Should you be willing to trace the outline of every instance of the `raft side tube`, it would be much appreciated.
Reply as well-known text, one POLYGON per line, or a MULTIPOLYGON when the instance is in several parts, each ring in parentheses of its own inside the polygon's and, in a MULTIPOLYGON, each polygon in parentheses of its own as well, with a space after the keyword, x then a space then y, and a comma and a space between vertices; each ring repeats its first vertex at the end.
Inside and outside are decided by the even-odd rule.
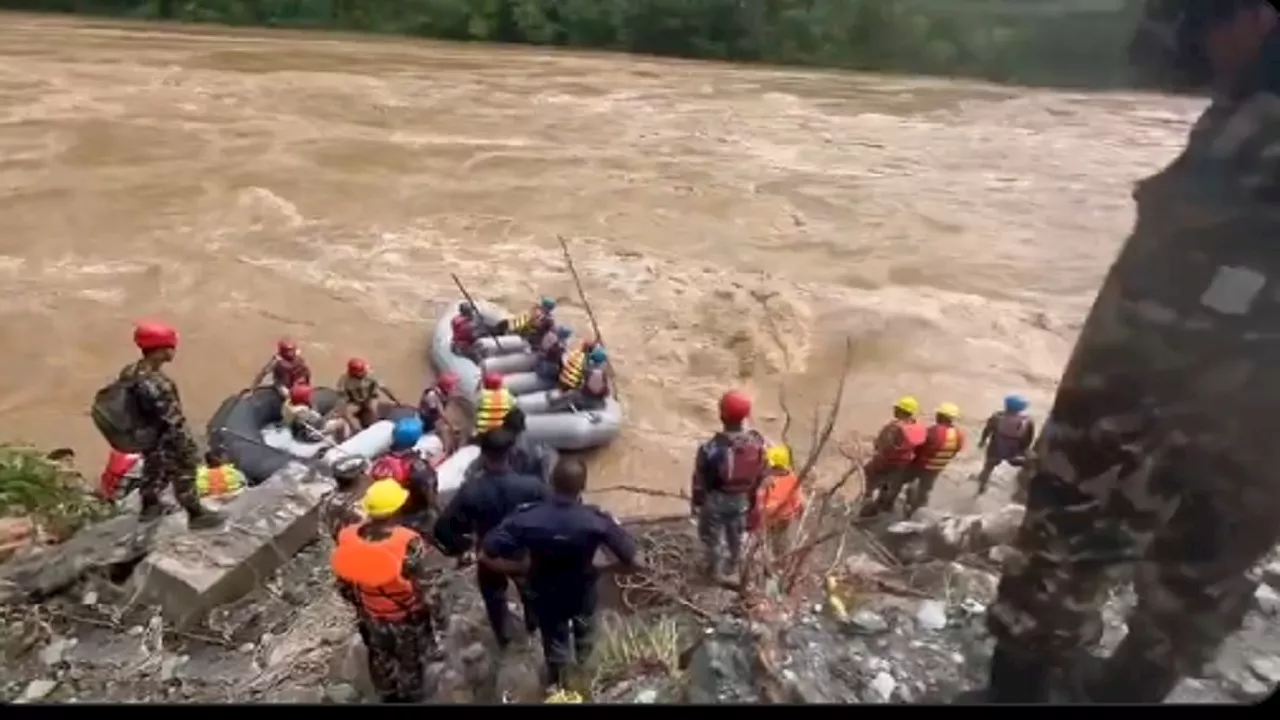
POLYGON ((621 432, 623 415, 621 405, 611 397, 602 409, 590 411, 564 412, 528 415, 526 419, 526 434, 531 441, 544 443, 558 450, 584 450, 604 445, 616 438, 621 432))
POLYGON ((464 446, 450 456, 435 468, 438 482, 438 490, 442 497, 456 492, 463 482, 466 469, 480 457, 480 448, 476 445, 471 444, 464 446))
POLYGON ((541 395, 555 387, 556 383, 545 379, 533 372, 519 372, 521 373, 507 374, 504 378, 504 385, 512 394, 517 396, 517 403, 520 396, 533 393, 541 395))
MULTIPOLYGON (((500 359, 512 355, 522 355, 530 351, 530 346, 524 338, 518 335, 505 335, 496 337, 483 337, 476 340, 474 345, 485 359, 500 359)), ((452 331, 451 324, 452 318, 450 318, 450 337, 452 337, 452 331)))
POLYGON ((514 353, 485 359, 481 365, 483 371, 505 374, 522 373, 532 371, 537 362, 537 357, 530 351, 525 351, 518 354, 514 353))

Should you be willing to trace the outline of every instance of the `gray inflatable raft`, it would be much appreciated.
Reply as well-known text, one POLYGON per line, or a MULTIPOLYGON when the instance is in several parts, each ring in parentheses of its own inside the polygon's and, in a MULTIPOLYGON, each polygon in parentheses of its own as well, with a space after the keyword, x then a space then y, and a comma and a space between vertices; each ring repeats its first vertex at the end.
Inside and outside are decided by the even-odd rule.
MULTIPOLYGON (((457 307, 452 305, 450 310, 437 322, 432 339, 432 358, 437 371, 455 373, 459 378, 459 390, 474 406, 481 388, 481 377, 484 370, 504 374, 506 387, 516 396, 517 404, 526 414, 526 432, 530 440, 544 443, 558 450, 582 450, 602 446, 610 442, 622 431, 623 412, 619 403, 612 398, 599 410, 549 412, 549 401, 555 394, 554 383, 538 377, 533 371, 536 359, 524 338, 513 335, 481 339, 476 343, 484 357, 483 369, 470 359, 452 352, 452 323, 457 307)), ((479 310, 486 321, 494 323, 509 315, 494 305, 479 302, 479 310)))

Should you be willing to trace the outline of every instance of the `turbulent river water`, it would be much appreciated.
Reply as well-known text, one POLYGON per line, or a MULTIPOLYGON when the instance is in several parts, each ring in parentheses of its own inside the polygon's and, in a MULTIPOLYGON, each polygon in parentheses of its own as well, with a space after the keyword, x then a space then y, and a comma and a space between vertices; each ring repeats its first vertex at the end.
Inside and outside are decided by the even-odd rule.
MULTIPOLYGON (((327 35, 94 23, 13 15, 0 22, 0 335, 6 357, 0 379, 0 438, 76 448, 85 470, 96 471, 105 451, 86 414, 91 394, 131 358, 130 320, 153 315, 176 322, 184 339, 172 372, 199 427, 222 398, 247 384, 282 334, 299 339, 321 381, 332 382, 348 355, 364 355, 399 395, 414 398, 430 372, 424 351, 428 327, 457 294, 448 274, 457 272, 475 295, 514 307, 545 293, 562 299, 564 316, 586 325, 555 237, 567 237, 616 366, 631 425, 622 438, 593 462, 594 484, 625 482, 673 490, 687 482, 692 442, 714 426, 714 399, 728 386, 745 385, 759 398, 761 424, 777 431, 782 386, 798 416, 832 395, 846 337, 855 338, 856 354, 840 429, 874 430, 895 396, 913 392, 927 405, 954 400, 976 421, 1008 391, 1025 391, 1043 412, 1097 284, 1132 222, 1131 183, 1171 160, 1200 102, 1147 95, 1065 93, 978 85, 946 80, 771 69, 605 55, 327 35)), ((611 504, 625 513, 640 501, 619 499, 611 504)))

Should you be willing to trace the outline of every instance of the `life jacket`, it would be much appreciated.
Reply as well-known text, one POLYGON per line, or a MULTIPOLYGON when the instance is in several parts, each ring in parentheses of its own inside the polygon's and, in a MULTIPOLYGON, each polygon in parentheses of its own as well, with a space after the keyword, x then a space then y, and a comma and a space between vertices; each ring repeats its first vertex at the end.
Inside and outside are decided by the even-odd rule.
POLYGON ((581 389, 587 396, 598 399, 603 399, 608 397, 610 393, 610 388, 608 376, 603 365, 590 368, 587 373, 581 389), (593 391, 592 385, 596 385, 598 387, 593 391))
POLYGON ((309 385, 311 378, 310 370, 300 352, 291 360, 276 355, 273 367, 273 377, 277 383, 289 388, 302 384, 309 385))
POLYGON ((963 431, 953 426, 936 424, 928 428, 925 444, 929 449, 922 447, 914 462, 916 466, 928 471, 942 471, 963 447, 964 441, 963 431))
POLYGON ((518 315, 509 322, 508 329, 510 333, 528 337, 536 336, 540 332, 548 330, 551 323, 551 317, 538 306, 532 310, 518 315))
POLYGON ((892 422, 902 431, 903 437, 899 445, 884 452, 880 459, 880 466, 885 467, 901 467, 909 465, 914 461, 918 449, 925 442, 927 431, 926 425, 914 420, 896 420, 892 422))
POLYGON ((494 390, 482 389, 476 404, 475 425, 477 432, 483 432, 500 427, 508 414, 515 407, 515 398, 505 387, 494 390))
POLYGON ((377 621, 392 622, 400 621, 424 607, 424 600, 415 585, 403 575, 403 567, 410 543, 421 536, 411 530, 398 526, 391 529, 389 538, 378 541, 367 540, 359 535, 359 529, 365 525, 349 525, 338 532, 337 546, 331 556, 331 565, 336 578, 353 586, 358 603, 369 618, 377 621))
POLYGON ((139 405, 135 390, 139 380, 137 366, 130 366, 124 370, 116 380, 97 391, 89 411, 95 425, 110 447, 118 451, 128 453, 144 453, 153 449, 160 439, 156 425, 147 418, 139 405))
POLYGON ((245 486, 245 479, 242 473, 232 465, 224 465, 214 468, 202 465, 197 468, 196 481, 197 492, 202 497, 215 497, 227 495, 237 492, 245 486))
POLYGON ((121 489, 121 485, 125 479, 140 479, 141 475, 140 470, 141 455, 134 453, 125 453, 112 449, 109 453, 106 465, 99 479, 98 493, 100 498, 107 501, 114 500, 121 489))
POLYGON ((798 478, 793 471, 774 471, 766 480, 763 486, 759 489, 756 502, 748 519, 748 530, 755 530, 761 526, 770 527, 781 525, 797 518, 803 510, 804 505, 802 492, 798 478))
POLYGON ((455 315, 451 321, 452 343, 462 346, 468 346, 475 342, 475 328, 473 323, 466 317, 462 315, 455 315))
POLYGON ((751 429, 739 432, 722 434, 723 441, 721 461, 719 473, 720 485, 714 489, 731 494, 740 494, 752 491, 768 469, 766 457, 766 442, 760 434, 751 429))
POLYGON ((557 382, 560 389, 567 391, 578 389, 582 383, 585 369, 586 355, 582 349, 573 349, 563 356, 560 373, 557 382))
POLYGON ((370 469, 371 478, 378 479, 393 478, 403 486, 407 486, 411 471, 412 459, 410 455, 411 451, 397 453, 387 453, 374 462, 370 469))

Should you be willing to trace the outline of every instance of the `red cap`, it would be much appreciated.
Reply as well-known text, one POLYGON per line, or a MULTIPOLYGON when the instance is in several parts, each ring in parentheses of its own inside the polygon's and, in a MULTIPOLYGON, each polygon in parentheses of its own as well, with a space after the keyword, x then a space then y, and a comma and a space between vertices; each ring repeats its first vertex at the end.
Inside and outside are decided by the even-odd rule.
POLYGON ((178 337, 176 330, 171 326, 162 322, 150 321, 142 321, 135 326, 134 337, 135 345, 143 352, 160 349, 171 349, 176 348, 178 337))
POLYGON ((742 390, 732 390, 725 393, 721 398, 719 404, 719 411, 721 419, 726 422, 739 422, 745 419, 751 414, 752 406, 752 401, 742 390))
POLYGON ((362 377, 368 372, 369 368, 368 364, 364 359, 358 358, 350 358, 347 364, 347 373, 355 377, 362 377))

